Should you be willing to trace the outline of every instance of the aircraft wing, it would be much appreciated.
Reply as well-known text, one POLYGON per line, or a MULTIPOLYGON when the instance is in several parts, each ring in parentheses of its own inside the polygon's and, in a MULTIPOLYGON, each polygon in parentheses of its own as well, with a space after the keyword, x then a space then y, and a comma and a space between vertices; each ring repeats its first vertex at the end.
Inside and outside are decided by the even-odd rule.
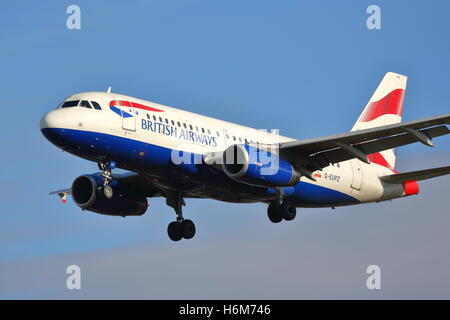
MULTIPOLYGON (((127 185, 131 189, 149 198, 154 197, 161 197, 166 195, 168 189, 161 184, 154 178, 149 177, 138 173, 132 172, 125 172, 127 173, 116 174, 112 174, 112 178, 121 182, 121 184, 127 185)), ((67 196, 71 194, 71 188, 64 189, 54 190, 49 193, 49 195, 58 195, 65 204, 66 202, 67 196)), ((197 196, 187 193, 183 193, 183 198, 198 198, 197 196)), ((94 173, 100 175, 102 173, 94 173)))
POLYGON ((127 173, 116 174, 112 174, 112 179, 119 181, 123 184, 128 186, 131 189, 148 197, 158 197, 162 196, 160 189, 155 186, 152 179, 144 175, 138 173, 132 172, 125 172, 127 173))
POLYGON ((450 174, 450 166, 445 166, 447 167, 442 167, 430 169, 416 171, 398 174, 389 175, 381 176, 379 179, 387 183, 401 183, 407 181, 418 181, 432 178, 448 174, 450 174))
MULTIPOLYGON (((123 184, 127 185, 131 188, 138 191, 139 193, 143 193, 146 197, 156 197, 161 196, 160 190, 147 178, 137 173, 131 172, 116 174, 111 175, 113 179, 118 180, 123 184)), ((66 189, 52 190, 48 195, 58 195, 61 199, 64 204, 67 200, 67 196, 71 194, 71 188, 64 188, 66 189)), ((95 174, 101 175, 101 173, 97 173, 95 174)))
POLYGON ((367 155, 416 142, 420 142, 432 147, 431 139, 440 136, 450 133, 446 124, 450 124, 450 114, 447 114, 428 118, 356 131, 340 134, 310 139, 300 140, 283 143, 279 145, 279 154, 299 167, 307 177, 310 172, 324 168, 330 164, 356 158, 368 163, 367 155))

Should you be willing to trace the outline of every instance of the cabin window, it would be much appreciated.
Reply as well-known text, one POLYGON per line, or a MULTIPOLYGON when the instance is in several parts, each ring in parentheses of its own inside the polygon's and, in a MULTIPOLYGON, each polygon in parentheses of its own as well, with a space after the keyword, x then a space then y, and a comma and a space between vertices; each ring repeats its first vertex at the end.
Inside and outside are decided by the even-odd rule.
POLYGON ((205 129, 202 127, 201 129, 202 133, 205 133, 205 129))
POLYGON ((240 136, 239 138, 239 142, 242 143, 242 140, 240 136))
POLYGON ((92 109, 91 105, 90 105, 89 101, 85 100, 81 101, 81 102, 79 106, 87 108, 92 109))
POLYGON ((219 131, 216 132, 218 138, 219 136, 220 138, 220 134, 219 131))
POLYGON ((191 125, 189 125, 190 130, 193 130, 193 126, 191 125))
POLYGON ((179 127, 181 127, 181 125, 179 121, 177 123, 178 128, 179 127))
POLYGON ((229 139, 229 135, 227 133, 226 135, 226 139, 229 139))
POLYGON ((175 126, 175 124, 174 120, 171 120, 172 127, 173 126, 175 126))
POLYGON ((60 107, 63 108, 74 107, 78 106, 79 100, 74 100, 76 101, 68 101, 64 102, 62 106, 60 107))
POLYGON ((91 101, 92 106, 93 104, 94 109, 101 110, 102 110, 102 109, 99 104, 95 101, 91 101))
POLYGON ((167 118, 164 119, 166 124, 170 123, 169 122, 167 118))
POLYGON ((148 117, 146 118, 150 120, 150 115, 148 114, 145 115, 148 117))
POLYGON ((208 135, 211 135, 211 133, 210 129, 207 129, 208 135))
POLYGON ((153 120, 156 121, 157 119, 155 115, 153 115, 153 120))
POLYGON ((199 129, 199 128, 196 126, 195 128, 198 133, 199 129))
POLYGON ((186 123, 183 123, 183 126, 186 130, 187 128, 187 127, 186 123))

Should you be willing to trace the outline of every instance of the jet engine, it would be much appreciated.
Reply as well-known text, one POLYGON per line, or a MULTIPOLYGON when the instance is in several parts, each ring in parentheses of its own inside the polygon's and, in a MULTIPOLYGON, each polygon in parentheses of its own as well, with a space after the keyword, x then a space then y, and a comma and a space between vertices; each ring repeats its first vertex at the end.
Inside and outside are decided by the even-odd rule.
POLYGON ((229 147, 224 151, 222 168, 226 175, 235 180, 252 185, 275 187, 291 186, 297 184, 301 176, 290 163, 269 150, 258 148, 248 145, 241 145, 237 144, 229 147))
POLYGON ((119 216, 136 216, 144 214, 147 210, 148 204, 147 198, 134 192, 130 187, 122 183, 118 180, 112 180, 109 185, 115 190, 111 199, 106 198, 103 191, 103 179, 101 175, 91 174, 93 175, 82 175, 75 179, 71 189, 72 197, 76 205, 83 209, 97 213, 106 215, 119 216))

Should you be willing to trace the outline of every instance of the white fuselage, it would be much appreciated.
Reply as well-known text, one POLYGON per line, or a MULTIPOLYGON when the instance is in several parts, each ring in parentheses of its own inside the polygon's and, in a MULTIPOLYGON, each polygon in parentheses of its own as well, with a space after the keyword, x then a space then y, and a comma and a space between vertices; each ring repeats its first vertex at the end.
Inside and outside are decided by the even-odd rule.
MULTIPOLYGON (((49 112, 41 121, 41 130, 54 128, 79 132, 92 132, 125 139, 139 143, 139 146, 156 146, 160 150, 178 150, 200 154, 221 151, 234 144, 271 144, 296 140, 291 138, 208 117, 136 98, 117 94, 98 92, 87 92, 70 96, 66 101, 78 100, 95 101, 101 106, 101 110, 79 107, 59 108, 49 112)), ((332 203, 333 197, 346 196, 358 200, 354 203, 381 201, 404 196, 402 184, 383 184, 378 177, 384 175, 393 174, 390 169, 374 163, 368 164, 354 159, 331 165, 313 173, 316 182, 302 176, 299 185, 288 190, 298 199, 299 206, 335 206, 349 204, 345 202, 332 203), (314 195, 315 190, 324 190, 322 195, 314 195), (314 198, 309 203, 307 197, 314 198), (321 196, 325 201, 320 202, 321 196)), ((147 152, 155 152, 154 157, 158 157, 157 151, 139 151, 130 143, 130 153, 137 157, 142 153, 142 157, 148 156, 147 152)), ((94 155, 98 147, 95 142, 90 144, 91 151, 94 155)), ((88 158, 86 147, 83 147, 83 157, 88 158)), ((61 142, 58 146, 64 148, 61 142)), ((129 170, 134 168, 124 166, 129 170)), ((96 159, 102 155, 96 155, 96 159)))

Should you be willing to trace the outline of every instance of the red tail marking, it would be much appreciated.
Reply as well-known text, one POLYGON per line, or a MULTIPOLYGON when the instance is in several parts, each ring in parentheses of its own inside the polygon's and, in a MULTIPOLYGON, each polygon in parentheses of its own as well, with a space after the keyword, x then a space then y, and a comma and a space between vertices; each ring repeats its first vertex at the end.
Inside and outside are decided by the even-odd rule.
POLYGON ((374 153, 368 155, 368 160, 373 163, 375 163, 382 166, 387 168, 395 172, 394 168, 393 168, 381 154, 382 153, 374 153))
POLYGON ((363 116, 360 121, 363 122, 367 122, 375 119, 385 114, 392 114, 401 116, 403 107, 404 95, 405 89, 396 89, 391 92, 381 99, 377 101, 370 103, 366 112, 364 112, 363 116))

